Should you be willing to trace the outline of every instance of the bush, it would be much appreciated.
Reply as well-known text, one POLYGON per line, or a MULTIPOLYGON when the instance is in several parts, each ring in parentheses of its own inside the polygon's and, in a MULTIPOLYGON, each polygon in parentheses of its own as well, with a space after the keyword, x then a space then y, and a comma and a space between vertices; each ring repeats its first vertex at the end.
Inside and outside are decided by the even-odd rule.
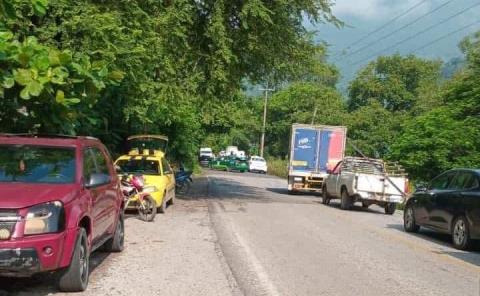
POLYGON ((278 158, 268 158, 267 161, 268 168, 268 172, 270 175, 274 175, 283 178, 287 178, 288 174, 288 160, 286 160, 278 158))

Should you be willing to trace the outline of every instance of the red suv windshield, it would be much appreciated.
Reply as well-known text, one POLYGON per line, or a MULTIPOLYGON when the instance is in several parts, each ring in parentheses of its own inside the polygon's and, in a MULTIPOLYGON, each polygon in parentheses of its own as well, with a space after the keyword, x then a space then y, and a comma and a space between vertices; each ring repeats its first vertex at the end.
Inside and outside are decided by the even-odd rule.
POLYGON ((64 184, 69 183, 74 183, 75 179, 75 149, 64 147, 49 147, 25 145, 0 145, 0 182, 44 183, 64 184))

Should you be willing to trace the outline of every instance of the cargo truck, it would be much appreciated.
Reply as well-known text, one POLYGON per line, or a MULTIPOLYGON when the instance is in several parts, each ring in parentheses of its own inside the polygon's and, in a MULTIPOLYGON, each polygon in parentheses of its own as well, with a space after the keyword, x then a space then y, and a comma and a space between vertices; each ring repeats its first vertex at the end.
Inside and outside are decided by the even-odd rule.
POLYGON ((288 193, 303 192, 321 192, 325 180, 328 175, 327 171, 331 170, 335 167, 337 163, 343 159, 345 151, 346 135, 347 127, 339 126, 293 124, 291 134, 289 163, 288 170, 288 193))

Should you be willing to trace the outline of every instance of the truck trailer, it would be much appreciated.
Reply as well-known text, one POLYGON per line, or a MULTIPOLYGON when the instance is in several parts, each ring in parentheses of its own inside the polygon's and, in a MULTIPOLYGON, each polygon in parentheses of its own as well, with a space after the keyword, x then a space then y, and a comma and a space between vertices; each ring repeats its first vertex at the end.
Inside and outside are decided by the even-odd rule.
POLYGON ((321 192, 329 170, 333 169, 339 161, 343 159, 345 153, 345 149, 347 128, 343 126, 309 125, 300 124, 293 124, 291 132, 290 149, 288 172, 288 193, 303 192, 321 192))

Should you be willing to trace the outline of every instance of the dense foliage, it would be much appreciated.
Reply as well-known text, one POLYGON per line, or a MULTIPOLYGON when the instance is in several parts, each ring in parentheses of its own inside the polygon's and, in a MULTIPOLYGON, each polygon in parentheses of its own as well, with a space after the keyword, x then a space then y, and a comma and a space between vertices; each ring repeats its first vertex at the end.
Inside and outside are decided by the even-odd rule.
POLYGON ((280 160, 287 156, 291 123, 310 123, 348 126, 350 142, 370 156, 401 162, 414 179, 428 179, 443 170, 459 166, 480 167, 480 119, 480 40, 478 35, 468 38, 460 45, 466 57, 442 67, 442 63, 413 56, 392 55, 380 57, 360 70, 348 89, 348 97, 344 98, 335 88, 339 75, 338 69, 326 61, 327 45, 313 43, 313 33, 307 31, 303 25, 307 19, 314 23, 329 22, 341 27, 341 23, 332 15, 329 0, 272 1, 182 0, 173 1, 133 0, 0 0, 0 126, 2 132, 24 132, 84 134, 100 137, 114 152, 120 152, 126 136, 139 133, 158 133, 170 136, 169 157, 189 161, 194 160, 200 145, 211 146, 216 152, 233 144, 252 153, 257 153, 262 125, 263 97, 248 97, 243 90, 245 85, 274 85, 276 90, 268 101, 266 154, 280 160))
POLYGON ((288 81, 301 77, 328 81, 335 71, 333 67, 324 67, 320 56, 325 53, 324 45, 315 45, 303 25, 305 17, 314 22, 330 22, 341 25, 330 12, 330 0, 271 1, 181 0, 174 1, 130 0, 0 0, 0 51, 2 94, 0 119, 2 131, 81 134, 98 136, 117 151, 126 135, 138 133, 165 133, 171 138, 170 153, 172 157, 192 160, 200 143, 226 143, 232 141, 248 146, 251 138, 239 133, 237 129, 248 129, 254 133, 256 126, 247 121, 239 125, 237 120, 250 116, 242 110, 249 104, 241 93, 243 82, 288 81))

